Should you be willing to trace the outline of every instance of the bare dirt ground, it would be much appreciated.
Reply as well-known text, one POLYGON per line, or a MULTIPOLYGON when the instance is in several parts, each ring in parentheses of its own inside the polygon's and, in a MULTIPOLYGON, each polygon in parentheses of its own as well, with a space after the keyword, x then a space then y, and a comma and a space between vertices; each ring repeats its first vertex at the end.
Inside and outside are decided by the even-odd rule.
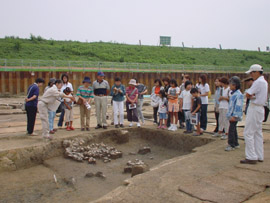
MULTIPOLYGON (((270 202, 270 192, 268 188, 270 184, 270 132, 269 121, 263 125, 265 157, 264 162, 253 165, 241 165, 238 161, 244 158, 243 122, 239 124, 240 144, 241 148, 232 152, 225 152, 226 141, 214 138, 215 141, 195 149, 195 153, 187 154, 181 151, 160 146, 150 145, 158 155, 152 154, 153 160, 149 159, 149 154, 143 157, 151 167, 150 171, 132 178, 128 175, 119 172, 126 160, 134 158, 127 152, 136 150, 137 146, 148 144, 140 139, 134 139, 129 145, 117 146, 127 154, 121 161, 113 161, 107 165, 101 162, 94 167, 86 163, 79 163, 63 158, 61 145, 62 139, 78 137, 89 137, 100 132, 106 132, 114 129, 113 125, 107 130, 95 130, 96 122, 94 109, 91 114, 91 131, 83 134, 80 130, 78 107, 75 107, 75 131, 68 132, 61 128, 54 136, 55 139, 51 142, 44 141, 41 136, 29 137, 25 135, 26 123, 26 115, 15 109, 0 108, 0 185, 2 189, 0 193, 0 202, 89 202, 93 200, 97 202, 245 202, 270 202), (95 172, 102 169, 107 177, 105 181, 97 178, 89 179, 83 177, 86 172, 95 172), (59 179, 59 188, 54 182, 53 177, 55 173, 59 179), (43 161, 29 159, 33 154, 43 161), (77 182, 71 181, 72 176, 77 182), (122 180, 126 180, 125 185, 122 180)), ((208 131, 200 138, 213 139, 211 135, 214 128, 214 121, 213 106, 209 105, 208 131)), ((0 98, 0 104, 22 102, 22 98, 0 98)), ((158 133, 151 120, 147 120, 146 124, 143 128, 152 129, 158 133)), ((152 114, 151 106, 144 106, 144 114, 150 118, 152 114)), ((41 124, 38 114, 35 131, 41 135, 41 124)), ((179 130, 173 135, 182 137, 183 129, 179 130)), ((55 122, 56 127, 58 116, 55 122)))

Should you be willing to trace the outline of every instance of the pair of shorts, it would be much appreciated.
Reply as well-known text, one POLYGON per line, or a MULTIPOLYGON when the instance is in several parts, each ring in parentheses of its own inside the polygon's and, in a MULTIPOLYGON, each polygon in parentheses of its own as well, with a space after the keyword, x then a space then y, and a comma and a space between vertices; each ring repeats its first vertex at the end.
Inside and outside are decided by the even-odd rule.
POLYGON ((159 113, 159 118, 162 119, 167 119, 168 118, 167 113, 159 113))
POLYGON ((168 111, 171 112, 179 112, 179 104, 177 103, 170 103, 169 101, 168 106, 168 111))
POLYGON ((73 115, 73 109, 69 110, 70 109, 65 109, 65 122, 69 122, 74 120, 73 115))

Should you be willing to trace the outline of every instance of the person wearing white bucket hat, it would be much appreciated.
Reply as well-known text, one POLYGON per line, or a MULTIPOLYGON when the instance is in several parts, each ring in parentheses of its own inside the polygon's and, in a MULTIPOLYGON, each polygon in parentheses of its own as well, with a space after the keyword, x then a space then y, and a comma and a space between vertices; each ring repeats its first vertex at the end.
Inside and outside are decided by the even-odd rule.
POLYGON ((245 127, 244 131, 245 145, 246 143, 245 151, 246 159, 240 161, 240 163, 245 164, 256 164, 258 160, 259 162, 263 162, 264 158, 263 139, 262 127, 262 123, 264 119, 264 106, 267 100, 268 92, 268 84, 265 79, 263 75, 263 68, 260 64, 255 64, 250 67, 250 69, 245 73, 250 75, 254 80, 254 82, 251 87, 251 88, 247 90, 246 95, 247 98, 250 99, 250 103, 247 114, 245 127))
POLYGON ((131 79, 129 83, 129 87, 126 88, 126 97, 127 101, 126 102, 127 116, 128 120, 130 123, 129 127, 132 127, 133 125, 132 121, 133 122, 137 122, 137 127, 140 127, 140 125, 138 117, 137 106, 138 94, 138 90, 136 87, 137 84, 136 81, 137 80, 131 79))

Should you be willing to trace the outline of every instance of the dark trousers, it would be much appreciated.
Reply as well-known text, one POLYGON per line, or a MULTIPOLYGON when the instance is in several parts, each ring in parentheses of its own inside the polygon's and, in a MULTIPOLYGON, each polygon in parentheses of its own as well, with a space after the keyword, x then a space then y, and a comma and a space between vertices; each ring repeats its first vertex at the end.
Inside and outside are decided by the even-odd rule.
POLYGON ((208 129, 207 128, 207 112, 208 104, 202 104, 201 107, 201 114, 200 123, 200 127, 204 130, 208 129))
POLYGON ((167 123, 167 127, 170 127, 171 123, 170 119, 170 115, 168 115, 167 123))
POLYGON ((129 109, 129 107, 130 103, 126 102, 127 117, 128 121, 131 122, 136 122, 140 121, 138 119, 138 115, 137 108, 133 109, 129 109))
POLYGON ((216 127, 214 131, 214 132, 218 132, 219 128, 219 113, 217 112, 215 112, 216 126, 216 127))
POLYGON ((153 107, 153 112, 154 122, 157 123, 158 123, 157 119, 159 118, 157 117, 158 109, 160 107, 153 107))
POLYGON ((235 147, 239 145, 238 140, 237 125, 238 122, 230 122, 229 130, 228 135, 228 143, 231 147, 235 147))
POLYGON ((27 120, 27 130, 28 134, 32 134, 34 130, 35 123, 37 111, 37 107, 33 106, 26 106, 27 120))
POLYGON ((62 101, 61 106, 61 110, 62 108, 61 113, 58 123, 58 126, 61 127, 63 126, 64 119, 65 113, 64 103, 62 101))
POLYGON ((181 124, 185 122, 185 115, 183 111, 181 112, 180 110, 178 113, 178 119, 180 123, 181 124))

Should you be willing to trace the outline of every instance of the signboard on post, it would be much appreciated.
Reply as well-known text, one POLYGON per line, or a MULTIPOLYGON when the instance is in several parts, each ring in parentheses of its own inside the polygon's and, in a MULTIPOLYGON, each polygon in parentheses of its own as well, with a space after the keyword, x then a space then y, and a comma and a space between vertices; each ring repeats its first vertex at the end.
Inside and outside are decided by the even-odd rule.
POLYGON ((161 45, 165 46, 163 45, 167 46, 166 45, 170 46, 171 44, 171 37, 169 36, 160 36, 160 45, 161 45))

